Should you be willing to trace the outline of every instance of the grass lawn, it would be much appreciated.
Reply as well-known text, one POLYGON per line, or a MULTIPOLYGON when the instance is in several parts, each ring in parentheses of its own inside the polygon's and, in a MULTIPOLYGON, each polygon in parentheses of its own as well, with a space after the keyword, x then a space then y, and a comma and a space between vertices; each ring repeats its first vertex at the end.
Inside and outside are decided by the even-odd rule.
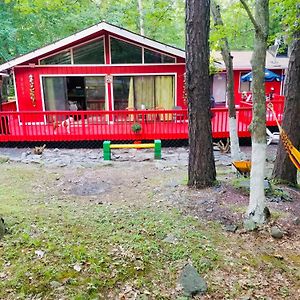
MULTIPOLYGON (((130 197, 142 198, 140 203, 119 202, 117 187, 111 186, 111 203, 101 201, 101 194, 96 197, 80 196, 65 192, 64 184, 58 188, 58 183, 64 181, 66 186, 70 183, 68 170, 63 168, 47 169, 42 166, 4 163, 0 165, 0 211, 10 231, 0 242, 0 299, 169 299, 183 299, 178 283, 179 272, 187 262, 192 263, 208 283, 208 293, 196 299, 237 299, 244 295, 254 296, 254 299, 298 299, 300 272, 300 255, 287 241, 287 253, 280 252, 285 246, 262 234, 233 234, 225 232, 218 222, 203 220, 183 212, 177 206, 163 205, 153 205, 153 193, 141 191, 133 194, 128 193, 130 197), (171 236, 171 242, 163 239, 171 236)), ((101 174, 117 168, 112 165, 104 168, 92 169, 88 171, 101 174)), ((158 185, 157 178, 150 183, 149 189, 158 185)), ((86 171, 73 169, 72 172, 80 174, 86 171)), ((177 175, 184 181, 185 173, 177 175)))

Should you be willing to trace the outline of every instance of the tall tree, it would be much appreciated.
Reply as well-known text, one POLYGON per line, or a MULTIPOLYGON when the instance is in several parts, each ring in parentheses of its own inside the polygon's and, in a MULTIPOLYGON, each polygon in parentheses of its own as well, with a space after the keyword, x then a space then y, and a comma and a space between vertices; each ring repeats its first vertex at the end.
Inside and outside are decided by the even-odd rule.
POLYGON ((264 185, 266 153, 266 112, 265 89, 264 79, 266 56, 269 22, 269 0, 255 0, 255 14, 254 17, 246 0, 240 0, 246 11, 255 29, 254 51, 251 62, 253 75, 253 83, 252 87, 253 101, 253 116, 251 124, 252 152, 251 161, 252 159, 252 165, 250 177, 250 199, 247 212, 248 218, 258 224, 264 223, 266 219, 266 211, 264 185))
MULTIPOLYGON (((288 72, 286 79, 285 88, 286 93, 282 126, 284 130, 289 137, 294 146, 299 149, 300 145, 300 124, 299 120, 300 112, 300 33, 298 30, 294 35, 294 40, 292 44, 290 57, 289 61, 288 72)), ((278 180, 285 181, 295 184, 297 183, 297 170, 291 161, 281 141, 280 141, 277 152, 277 154, 273 171, 273 177, 278 180)))
MULTIPOLYGON (((220 46, 221 52, 226 68, 227 84, 226 88, 227 92, 228 105, 229 115, 229 129, 230 139, 231 153, 231 157, 233 161, 240 160, 241 156, 239 145, 239 141, 237 128, 236 115, 235 103, 234 94, 234 81, 233 62, 233 58, 231 55, 230 49, 227 36, 223 34, 220 40, 220 46)), ((219 30, 224 31, 224 24, 221 16, 220 7, 215 0, 211 0, 211 8, 215 26, 219 30)))
POLYGON ((142 0, 138 0, 138 4, 139 20, 140 34, 143 35, 144 35, 144 20, 143 5, 142 0))
POLYGON ((189 119, 189 142, 190 150, 189 155, 188 178, 188 184, 190 187, 203 188, 208 186, 212 186, 216 178, 216 174, 213 151, 212 140, 212 132, 210 116, 210 102, 209 69, 209 45, 208 41, 209 37, 210 15, 210 0, 186 0, 186 88, 188 101, 189 119))

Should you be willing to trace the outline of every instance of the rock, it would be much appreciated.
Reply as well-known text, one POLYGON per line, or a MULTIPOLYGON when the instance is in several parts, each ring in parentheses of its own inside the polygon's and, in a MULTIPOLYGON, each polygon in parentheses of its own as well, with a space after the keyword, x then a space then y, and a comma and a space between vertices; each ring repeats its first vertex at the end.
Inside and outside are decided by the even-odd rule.
POLYGON ((9 157, 4 155, 0 155, 0 163, 5 163, 9 161, 9 157))
POLYGON ((22 152, 21 156, 21 160, 22 160, 26 159, 27 156, 31 154, 31 152, 29 151, 25 152, 22 152))
POLYGON ((300 226, 300 218, 298 217, 297 217, 293 219, 293 224, 298 226, 299 224, 300 226))
POLYGON ((236 225, 232 224, 230 225, 226 225, 225 228, 226 231, 235 233, 238 228, 238 226, 236 225))
POLYGON ((273 238, 280 239, 282 238, 284 234, 283 233, 277 226, 273 226, 272 228, 271 226, 270 233, 273 238))
POLYGON ((196 295, 205 293, 207 290, 207 285, 203 278, 201 278, 197 272, 197 271, 192 265, 188 264, 183 268, 183 269, 180 275, 179 284, 182 286, 183 290, 183 295, 188 297, 196 295))
POLYGON ((5 226, 4 219, 0 217, 0 239, 3 238, 4 235, 6 231, 5 226))
POLYGON ((213 212, 213 208, 208 208, 207 207, 206 212, 210 213, 213 212))
POLYGON ((55 289, 55 288, 59 288, 61 285, 59 282, 55 281, 51 281, 50 284, 51 287, 55 289))
POLYGON ((176 180, 172 180, 166 184, 166 186, 171 188, 175 188, 179 186, 179 184, 176 180))
POLYGON ((240 299, 239 297, 239 300, 251 300, 251 296, 246 295, 244 297, 243 295, 240 299))
MULTIPOLYGON (((239 188, 243 188, 247 190, 250 189, 250 179, 244 179, 238 182, 237 183, 237 187, 239 188)), ((270 184, 268 180, 264 180, 264 188, 265 190, 269 190, 271 188, 270 184)))
POLYGON ((179 241, 178 240, 174 235, 170 234, 166 236, 163 240, 163 241, 167 243, 175 244, 179 241))
POLYGON ((244 227, 246 231, 253 231, 257 229, 257 225, 256 224, 253 220, 249 219, 246 219, 244 222, 244 227))

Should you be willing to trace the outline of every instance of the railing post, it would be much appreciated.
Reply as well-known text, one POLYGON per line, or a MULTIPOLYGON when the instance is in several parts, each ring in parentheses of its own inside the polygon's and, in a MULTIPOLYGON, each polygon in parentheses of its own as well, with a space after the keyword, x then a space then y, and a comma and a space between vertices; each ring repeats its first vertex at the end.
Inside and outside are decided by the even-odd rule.
POLYGON ((161 159, 161 140, 155 140, 154 143, 154 158, 157 159, 161 159))
MULTIPOLYGON (((80 116, 81 114, 82 132, 83 136, 87 135, 86 134, 85 121, 85 117, 83 112, 81 112, 80 116)), ((88 124, 88 117, 87 120, 86 119, 87 122, 87 126, 88 124)))
POLYGON ((111 156, 110 141, 104 141, 103 144, 103 156, 104 160, 111 160, 111 156))

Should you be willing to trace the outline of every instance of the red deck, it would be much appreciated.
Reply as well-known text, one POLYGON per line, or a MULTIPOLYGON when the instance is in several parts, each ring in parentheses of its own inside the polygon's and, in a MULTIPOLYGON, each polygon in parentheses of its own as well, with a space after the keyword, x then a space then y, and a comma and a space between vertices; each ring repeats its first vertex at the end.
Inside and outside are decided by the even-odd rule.
MULTIPOLYGON (((0 142, 52 141, 109 140, 147 140, 160 139, 165 140, 184 139, 188 139, 188 114, 187 110, 149 110, 145 111, 83 111, 74 113, 69 111, 57 112, 0 112, 0 142), (133 133, 131 127, 136 121, 142 125, 142 130, 138 133, 133 133)), ((228 124, 228 108, 213 108, 214 117, 212 119, 212 130, 214 138, 224 138, 229 137, 228 124)), ((237 108, 237 113, 238 131, 239 137, 251 137, 248 128, 252 118, 252 104, 245 104, 246 107, 237 108)), ((279 121, 282 117, 283 105, 283 101, 277 101, 273 103, 279 121)), ((267 116, 267 126, 272 126, 276 125, 272 114, 268 111, 267 116)))

